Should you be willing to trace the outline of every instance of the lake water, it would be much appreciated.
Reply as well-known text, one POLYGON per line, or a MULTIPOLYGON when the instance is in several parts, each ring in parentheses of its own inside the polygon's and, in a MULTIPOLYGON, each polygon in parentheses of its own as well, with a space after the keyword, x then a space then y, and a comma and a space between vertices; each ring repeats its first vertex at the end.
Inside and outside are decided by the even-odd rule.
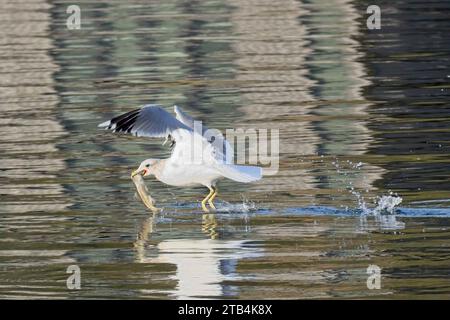
POLYGON ((66 24, 68 1, 3 1, 0 6, 0 298, 290 298, 450 298, 450 3, 446 1, 377 1, 382 11, 381 30, 366 30, 368 1, 329 0, 169 1, 76 1, 81 9, 81 30, 68 30, 66 24), (259 128, 280 130, 280 172, 249 185, 225 181, 221 183, 217 214, 202 214, 199 202, 207 192, 202 188, 170 188, 152 179, 147 182, 152 195, 165 210, 154 217, 135 197, 130 173, 145 158, 167 157, 170 151, 158 141, 114 135, 97 129, 98 123, 147 103, 159 103, 168 109, 175 103, 213 128, 259 128), (69 290, 66 286, 67 266, 78 265, 81 270, 81 290, 69 290), (369 264, 381 267, 381 288, 369 290, 367 284, 369 264))

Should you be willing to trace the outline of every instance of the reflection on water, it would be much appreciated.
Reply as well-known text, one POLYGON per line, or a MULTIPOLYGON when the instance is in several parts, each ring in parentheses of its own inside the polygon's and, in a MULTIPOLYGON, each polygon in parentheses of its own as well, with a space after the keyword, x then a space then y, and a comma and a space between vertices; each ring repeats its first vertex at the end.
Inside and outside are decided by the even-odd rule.
MULTIPOLYGON (((210 298, 228 296, 235 296, 239 293, 232 286, 221 284, 228 280, 235 280, 241 278, 238 274, 236 269, 238 261, 245 258, 257 257, 262 255, 261 249, 246 243, 249 241, 218 239, 219 235, 217 230, 218 224, 215 214, 202 214, 202 231, 208 235, 208 239, 191 239, 187 238, 163 240, 153 247, 147 245, 155 226, 155 221, 158 217, 153 216, 145 219, 141 226, 134 244, 136 249, 137 261, 141 263, 172 264, 176 266, 176 274, 172 277, 177 283, 176 288, 168 293, 172 296, 179 299, 185 299, 206 297, 210 298)), ((142 294, 151 293, 147 290, 143 290, 142 294)))
POLYGON ((367 2, 346 0, 224 1, 99 1, 81 4, 82 30, 69 30, 65 28, 66 7, 74 3, 64 0, 49 3, 40 1, 2 3, 0 30, 0 297, 13 298, 106 298, 192 298, 196 297, 281 298, 448 297, 449 192, 450 188, 449 82, 448 1, 382 1, 382 30, 368 31, 365 26, 367 2), (222 182, 219 214, 202 215, 197 206, 205 190, 170 188, 150 179, 147 184, 157 202, 166 208, 162 215, 151 216, 141 204, 133 199, 134 189, 128 173, 145 158, 167 157, 169 151, 158 141, 115 136, 98 131, 96 125, 103 120, 144 103, 178 104, 214 128, 225 129, 230 127, 280 129, 280 172, 252 185, 222 182), (375 214, 378 197, 390 195, 390 190, 403 198, 402 206, 391 213, 375 214), (378 264, 384 272, 382 291, 367 290, 365 283, 367 265, 378 264), (82 291, 70 291, 65 288, 68 264, 79 264, 82 270, 82 291))
MULTIPOLYGON (((362 94, 363 88, 370 84, 364 67, 360 60, 362 55, 357 49, 357 43, 353 38, 359 35, 356 10, 350 1, 300 3, 296 1, 235 1, 232 20, 235 31, 244 40, 233 43, 237 57, 238 72, 235 78, 242 81, 240 92, 245 104, 239 109, 246 114, 244 119, 251 127, 257 124, 266 128, 279 128, 282 120, 280 148, 285 164, 293 164, 299 156, 324 155, 360 155, 366 151, 373 139, 367 126, 367 108, 370 104, 362 94), (274 13, 267 18, 267 12, 274 13)), ((325 189, 335 190, 343 186, 342 179, 334 171, 312 170, 308 165, 288 165, 279 175, 268 178, 260 184, 260 189, 282 191, 325 189)), ((366 190, 373 189, 373 183, 382 176, 383 170, 373 164, 366 164, 363 168, 346 177, 345 186, 350 185, 366 190)))
POLYGON ((0 176, 1 182, 2 212, 19 214, 38 211, 54 211, 63 210, 71 204, 65 195, 63 186, 54 180, 56 173, 66 168, 64 156, 60 155, 56 146, 57 139, 63 139, 68 133, 57 117, 56 110, 59 98, 55 88, 53 75, 59 68, 48 52, 52 47, 52 41, 49 33, 50 17, 50 6, 44 1, 37 1, 32 4, 22 3, 6 3, 2 5, 2 26, 0 32, 1 36, 2 56, 0 60, 0 110, 2 114, 0 121, 1 165, 0 176), (36 21, 33 25, 25 23, 32 19, 36 21), (19 198, 26 198, 19 202, 19 198))
POLYGON ((400 230, 405 228, 405 223, 397 220, 399 219, 394 215, 375 215, 372 219, 366 215, 362 215, 360 218, 360 223, 358 229, 362 232, 376 231, 381 230, 381 231, 388 230, 400 230))
POLYGON ((203 214, 202 219, 203 217, 202 226, 202 231, 206 234, 213 240, 217 239, 218 237, 217 226, 217 220, 215 214, 203 214))

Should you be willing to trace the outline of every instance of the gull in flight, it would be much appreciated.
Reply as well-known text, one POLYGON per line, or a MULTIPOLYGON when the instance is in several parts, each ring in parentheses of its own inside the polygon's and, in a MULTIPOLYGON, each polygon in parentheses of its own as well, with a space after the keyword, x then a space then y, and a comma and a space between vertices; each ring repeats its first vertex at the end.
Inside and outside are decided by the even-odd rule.
POLYGON ((166 139, 164 143, 171 141, 172 152, 170 157, 166 159, 145 159, 138 168, 132 172, 132 177, 139 175, 143 177, 154 175, 156 179, 168 185, 182 187, 203 185, 209 189, 209 194, 201 201, 202 209, 206 212, 210 212, 206 205, 208 203, 211 209, 216 210, 214 200, 218 193, 217 182, 224 177, 238 182, 247 183, 259 180, 262 176, 262 167, 253 166, 233 165, 233 156, 234 152, 230 145, 218 130, 210 129, 201 126, 201 122, 194 119, 181 110, 178 106, 174 106, 176 117, 157 105, 146 105, 138 109, 131 111, 99 124, 99 127, 111 130, 120 133, 127 133, 139 137, 157 137, 166 139))

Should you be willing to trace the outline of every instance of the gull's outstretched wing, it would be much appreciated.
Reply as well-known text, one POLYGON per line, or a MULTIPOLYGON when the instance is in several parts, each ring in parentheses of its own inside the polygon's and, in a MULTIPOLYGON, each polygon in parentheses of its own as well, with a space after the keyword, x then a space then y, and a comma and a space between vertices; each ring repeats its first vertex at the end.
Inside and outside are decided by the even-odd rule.
POLYGON ((157 105, 146 105, 141 108, 126 113, 98 125, 98 127, 107 129, 114 132, 131 134, 140 137, 157 137, 175 140, 176 143, 172 153, 181 162, 187 162, 192 161, 192 155, 202 154, 203 161, 211 164, 224 162, 231 163, 233 158, 233 150, 229 144, 218 130, 213 131, 212 135, 204 134, 208 129, 204 128, 199 132, 194 131, 194 119, 186 114, 179 108, 175 106, 176 118, 172 115, 157 105))
MULTIPOLYGON (((183 111, 182 112, 181 108, 176 105, 174 105, 174 111, 176 115, 176 119, 178 120, 187 126, 192 129, 194 129, 194 123, 195 119, 194 119, 183 111)), ((203 126, 203 131, 204 131, 208 128, 204 127, 203 126)))
POLYGON ((98 127, 104 128, 116 132, 128 133, 140 137, 159 137, 166 138, 170 136, 176 139, 177 133, 180 130, 192 131, 193 130, 178 120, 172 115, 157 105, 146 105, 141 108, 126 113, 98 125, 98 127))
POLYGON ((196 121, 202 124, 201 125, 201 134, 206 138, 209 145, 205 145, 205 147, 212 157, 218 161, 223 162, 232 163, 233 161, 234 152, 231 146, 221 133, 217 129, 212 129, 209 134, 205 134, 209 129, 205 126, 200 121, 196 120, 183 111, 181 108, 174 104, 174 111, 178 120, 193 130, 199 130, 193 126, 196 121))

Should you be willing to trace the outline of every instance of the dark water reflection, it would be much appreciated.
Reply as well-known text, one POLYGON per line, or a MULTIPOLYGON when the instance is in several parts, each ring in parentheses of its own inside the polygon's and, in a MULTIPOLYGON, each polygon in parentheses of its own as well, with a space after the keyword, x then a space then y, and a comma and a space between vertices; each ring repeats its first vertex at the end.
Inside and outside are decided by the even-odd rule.
POLYGON ((65 298, 190 298, 194 297, 279 298, 448 297, 450 157, 449 113, 450 5, 447 1, 378 1, 382 11, 382 30, 367 31, 365 24, 367 1, 271 0, 233 1, 99 1, 81 4, 82 30, 67 30, 65 24, 68 1, 34 2, 3 2, 0 14, 0 182, 0 298, 65 298), (137 200, 128 174, 143 158, 168 156, 168 151, 159 142, 115 136, 97 131, 97 123, 144 103, 179 104, 212 127, 223 129, 231 127, 280 129, 280 172, 250 186, 223 182, 221 214, 203 216, 197 208, 203 189, 172 189, 152 181, 148 183, 153 195, 167 208, 162 216, 151 217, 137 200), (373 200, 392 191, 404 198, 399 216, 384 217, 362 216, 355 209, 374 206, 373 200), (65 269, 72 263, 82 268, 82 291, 67 291, 65 269), (383 270, 382 290, 366 289, 367 265, 378 264, 383 270))

